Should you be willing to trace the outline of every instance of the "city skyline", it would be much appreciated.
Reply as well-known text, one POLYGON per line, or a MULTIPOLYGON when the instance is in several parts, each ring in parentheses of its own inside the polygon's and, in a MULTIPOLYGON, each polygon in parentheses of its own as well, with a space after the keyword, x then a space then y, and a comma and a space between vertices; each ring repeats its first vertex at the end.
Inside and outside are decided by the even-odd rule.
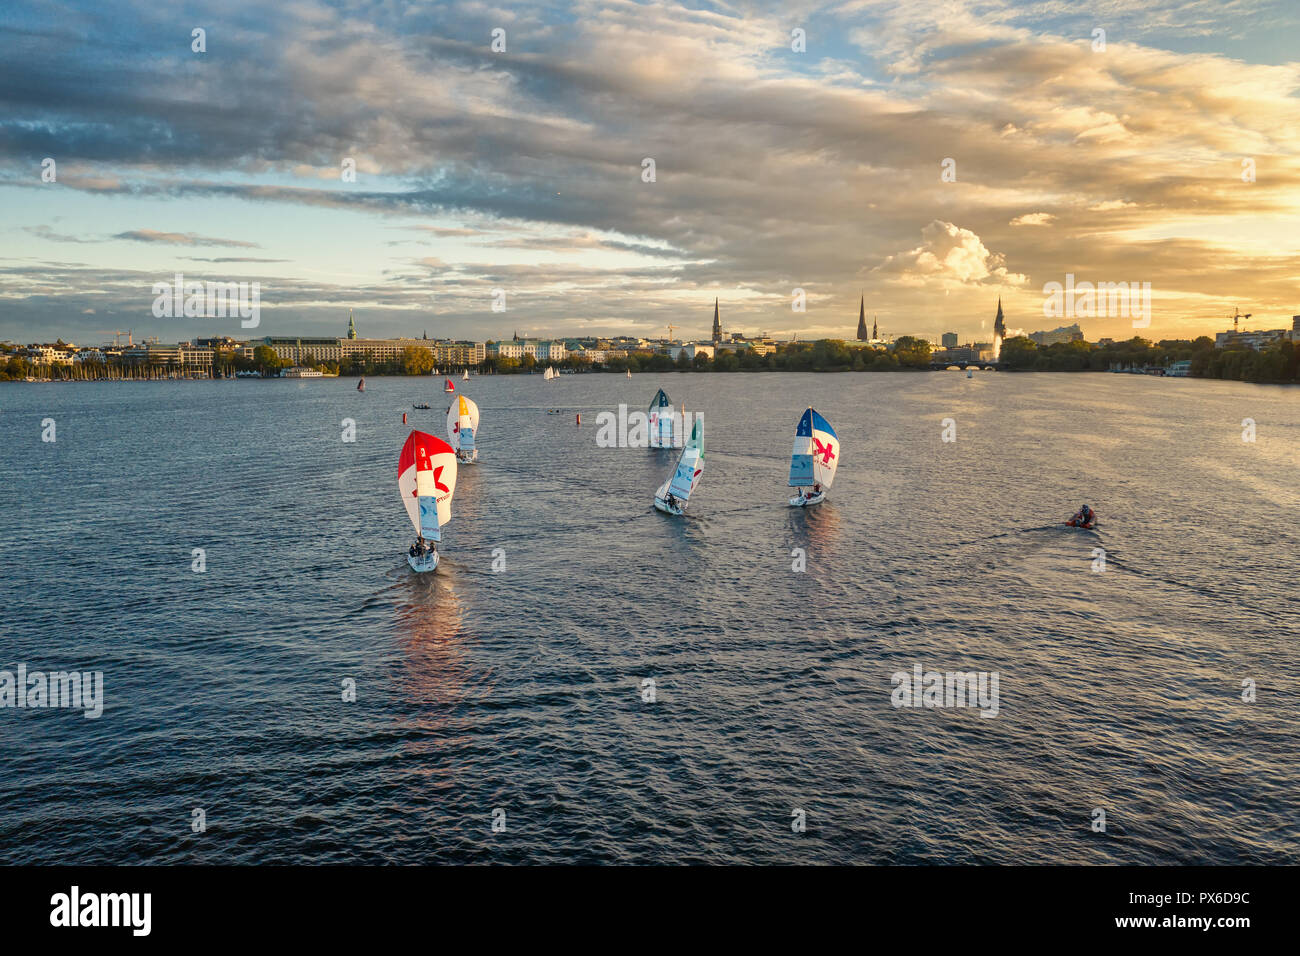
POLYGON ((70 17, 22 3, 0 32, 11 74, 1 135, 0 339, 103 341, 103 330, 132 329, 137 339, 333 335, 346 308, 378 338, 412 333, 486 341, 509 329, 530 336, 628 335, 708 340, 715 297, 725 331, 853 339, 860 302, 892 334, 991 338, 994 298, 1004 302, 1009 335, 1071 324, 1076 318, 1043 316, 1044 285, 1076 275, 1093 281, 1151 283, 1152 324, 1137 328, 1126 318, 1077 318, 1091 338, 1192 338, 1230 328, 1233 309, 1252 314, 1250 328, 1290 327, 1295 300, 1300 67, 1284 39, 1299 17, 1276 3, 1115 4, 1101 16, 1044 4, 879 3, 872 0, 765 10, 610 3, 499 10, 464 4, 392 13, 310 2, 279 10, 238 2, 210 12, 73 4, 70 17), (179 273, 196 280, 261 282, 261 329, 221 319, 155 319, 150 287, 179 273))

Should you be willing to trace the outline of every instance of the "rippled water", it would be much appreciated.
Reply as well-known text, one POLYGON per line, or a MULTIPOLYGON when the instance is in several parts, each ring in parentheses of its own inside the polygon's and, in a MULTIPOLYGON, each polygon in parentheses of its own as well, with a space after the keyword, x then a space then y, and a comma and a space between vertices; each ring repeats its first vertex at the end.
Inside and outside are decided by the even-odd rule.
POLYGON ((349 380, 0 385, 0 479, 8 519, 0 543, 5 619, 2 668, 103 670, 107 703, 101 720, 59 710, 0 710, 0 862, 1093 862, 1300 862, 1297 508, 1300 503, 1300 391, 1240 384, 1108 375, 670 375, 479 378, 465 385, 482 410, 480 467, 463 469, 437 575, 413 576, 403 558, 412 533, 396 491, 396 456, 410 423, 441 435, 445 401, 433 381, 371 379, 364 395, 349 380), (596 447, 595 414, 620 402, 644 408, 657 387, 705 416, 706 471, 685 521, 654 513, 650 497, 672 466, 673 452, 596 447), (783 506, 793 424, 808 403, 829 417, 843 441, 843 463, 827 504, 805 513, 783 506), (925 669, 999 672, 1000 711, 893 708, 890 673, 925 669), (1097 534, 1055 526, 1085 500, 1100 512, 1097 534), (807 549, 807 572, 792 572, 792 548, 807 549), (1107 833, 1091 832, 1092 809, 1106 809, 1107 833), (357 442, 341 442, 342 419, 356 419, 357 442), (191 571, 192 548, 206 548, 206 572, 191 571), (57 442, 41 442, 42 419, 56 420, 57 442), (955 419, 957 442, 941 442, 942 419, 955 419), (1258 441, 1242 442, 1242 419, 1256 420, 1258 441), (191 832, 193 809, 205 810, 207 832, 191 832), (657 702, 642 702, 643 679, 655 680, 657 702), (794 810, 806 812, 807 833, 791 832, 794 810), (1106 548, 1106 571, 1092 572, 1095 547, 1106 548), (505 810, 506 832, 492 833, 493 809, 505 810), (341 700, 344 679, 356 680, 357 701, 341 700), (493 549, 504 549, 506 571, 492 573, 493 549), (1255 703, 1241 701, 1245 679, 1258 685, 1255 703))

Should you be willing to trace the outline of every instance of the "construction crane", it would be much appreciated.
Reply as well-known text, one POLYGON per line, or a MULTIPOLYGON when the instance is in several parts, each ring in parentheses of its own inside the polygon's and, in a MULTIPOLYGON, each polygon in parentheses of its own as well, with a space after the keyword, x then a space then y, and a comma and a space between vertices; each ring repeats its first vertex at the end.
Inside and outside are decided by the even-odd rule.
POLYGON ((668 335, 668 341, 671 343, 673 340, 673 333, 676 327, 671 322, 667 325, 668 335))
POLYGON ((120 334, 128 334, 128 346, 133 345, 131 330, 96 330, 96 334, 114 334, 114 347, 120 345, 120 334))
POLYGON ((1240 314, 1238 308, 1234 306, 1234 315, 1232 316, 1234 332, 1238 331, 1238 319, 1250 319, 1252 314, 1240 314))

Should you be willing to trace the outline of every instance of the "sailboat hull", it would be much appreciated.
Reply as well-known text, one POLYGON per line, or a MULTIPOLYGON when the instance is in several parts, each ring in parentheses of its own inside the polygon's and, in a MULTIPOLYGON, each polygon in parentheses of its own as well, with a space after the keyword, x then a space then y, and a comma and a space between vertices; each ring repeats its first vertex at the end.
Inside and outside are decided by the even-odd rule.
POLYGON ((824 491, 810 497, 796 496, 789 499, 789 505, 792 507, 806 507, 820 503, 825 500, 826 492, 824 491))
POLYGON ((675 516, 680 516, 684 515, 684 509, 680 508, 675 508, 667 504, 664 499, 657 497, 654 500, 654 507, 663 513, 675 516))
POLYGON ((436 550, 427 555, 416 557, 407 552, 407 561, 412 570, 418 573, 432 572, 438 567, 439 561, 439 555, 436 550))

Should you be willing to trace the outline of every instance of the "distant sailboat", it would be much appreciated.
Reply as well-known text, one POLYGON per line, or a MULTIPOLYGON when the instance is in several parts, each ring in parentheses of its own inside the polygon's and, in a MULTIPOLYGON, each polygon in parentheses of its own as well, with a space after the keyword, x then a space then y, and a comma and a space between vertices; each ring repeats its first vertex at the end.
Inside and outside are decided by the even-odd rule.
POLYGON ((671 447, 673 443, 673 412, 670 400, 661 387, 648 408, 649 434, 650 448, 664 448, 671 447))
POLYGON ((470 377, 470 374, 467 368, 463 373, 462 381, 468 381, 470 377))
POLYGON ((364 377, 361 377, 359 381, 357 387, 357 391, 364 392, 366 387, 364 377))
POLYGON ((453 382, 449 379, 445 379, 444 392, 447 393, 451 393, 455 391, 455 387, 453 382))
POLYGON ((704 456, 702 442, 702 419, 697 417, 689 439, 684 446, 673 474, 657 489, 654 501, 655 508, 665 513, 679 516, 683 514, 691 495, 697 486, 704 466, 704 456))
POLYGON ((628 369, 626 373, 626 377, 630 379, 632 376, 630 369, 628 369))
POLYGON ((799 494, 788 501, 792 507, 805 507, 822 502, 833 481, 839 460, 840 444, 832 427, 820 414, 810 407, 802 415, 796 429, 788 485, 799 489, 799 494))
POLYGON ((441 527, 450 522, 451 504, 456 482, 457 465, 455 452, 448 444, 429 434, 412 430, 399 455, 399 491, 411 521, 417 533, 417 540, 408 551, 407 562, 416 573, 435 570, 440 560, 435 543, 441 540, 441 527))
POLYGON ((558 377, 558 374, 553 367, 547 366, 543 376, 544 380, 553 380, 558 377))
POLYGON ((479 427, 479 410, 474 402, 463 395, 458 395, 448 410, 447 425, 449 440, 460 462, 464 464, 477 463, 478 451, 476 445, 476 437, 479 427))

